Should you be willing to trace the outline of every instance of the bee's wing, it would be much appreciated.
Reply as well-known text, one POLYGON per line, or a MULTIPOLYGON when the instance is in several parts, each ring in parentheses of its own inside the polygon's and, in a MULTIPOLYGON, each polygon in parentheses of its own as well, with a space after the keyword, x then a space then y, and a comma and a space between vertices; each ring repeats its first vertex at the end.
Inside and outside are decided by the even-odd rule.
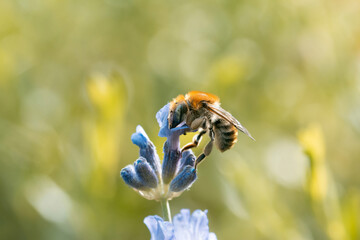
POLYGON ((247 129, 241 125, 239 121, 228 112, 219 106, 220 105, 207 104, 206 106, 208 110, 212 112, 220 117, 234 125, 237 129, 244 133, 252 139, 255 140, 251 135, 247 129))

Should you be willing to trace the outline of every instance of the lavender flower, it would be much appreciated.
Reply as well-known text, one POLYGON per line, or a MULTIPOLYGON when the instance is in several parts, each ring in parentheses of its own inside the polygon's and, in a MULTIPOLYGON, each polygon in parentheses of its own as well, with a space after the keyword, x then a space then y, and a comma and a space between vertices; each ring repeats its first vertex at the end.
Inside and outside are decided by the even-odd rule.
POLYGON ((194 211, 192 215, 190 215, 190 209, 182 209, 179 214, 175 215, 173 219, 173 223, 168 222, 164 220, 158 216, 149 216, 144 219, 144 222, 149 229, 151 236, 151 240, 216 240, 217 238, 214 233, 209 233, 208 220, 207 215, 207 210, 203 211, 199 210, 194 211))
POLYGON ((136 133, 132 134, 131 141, 140 148, 139 159, 133 165, 129 165, 122 169, 120 173, 125 183, 141 194, 144 197, 150 200, 169 200, 180 195, 185 190, 189 188, 195 181, 197 177, 194 166, 195 162, 195 157, 191 150, 187 150, 181 154, 180 149, 180 143, 179 136, 189 131, 189 127, 184 123, 179 124, 177 128, 169 129, 167 118, 169 111, 169 104, 167 104, 155 115, 160 127, 159 136, 167 138, 163 148, 164 156, 162 167, 154 145, 150 140, 143 128, 139 125, 136 129, 136 133))

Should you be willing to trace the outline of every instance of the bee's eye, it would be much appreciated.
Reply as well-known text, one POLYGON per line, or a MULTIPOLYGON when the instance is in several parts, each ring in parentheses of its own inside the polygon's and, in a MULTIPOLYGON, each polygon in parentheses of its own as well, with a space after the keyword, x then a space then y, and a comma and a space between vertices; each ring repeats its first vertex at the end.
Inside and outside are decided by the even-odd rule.
POLYGON ((177 105, 173 114, 172 122, 170 124, 171 128, 173 128, 175 127, 183 121, 185 120, 185 118, 187 111, 187 107, 184 102, 181 104, 177 105))
POLYGON ((181 107, 182 106, 178 107, 175 109, 175 113, 177 114, 181 114, 181 107))

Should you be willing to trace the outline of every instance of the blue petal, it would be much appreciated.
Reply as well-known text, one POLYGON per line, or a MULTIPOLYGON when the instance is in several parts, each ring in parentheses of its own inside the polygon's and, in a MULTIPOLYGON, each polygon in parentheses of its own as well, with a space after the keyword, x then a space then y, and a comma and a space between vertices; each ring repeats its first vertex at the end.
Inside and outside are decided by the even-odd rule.
POLYGON ((169 110, 169 106, 170 104, 168 103, 157 112, 156 117, 157 120, 160 128, 159 136, 161 137, 165 137, 169 134, 165 134, 168 132, 164 132, 162 131, 166 131, 167 128, 168 130, 168 119, 167 121, 169 110))
POLYGON ((143 128, 139 125, 138 125, 136 129, 136 133, 132 134, 131 139, 133 143, 140 147, 140 153, 139 151, 140 156, 146 159, 146 160, 151 166, 156 174, 156 175, 160 176, 160 162, 159 157, 156 151, 156 149, 153 143, 151 142, 143 128))
POLYGON ((125 183, 131 187, 136 189, 139 190, 149 190, 149 189, 137 176, 133 165, 128 165, 122 169, 120 173, 125 183))
POLYGON ((149 138, 143 128, 139 125, 136 128, 136 133, 132 134, 131 139, 133 143, 137 145, 141 148, 145 148, 147 146, 148 142, 151 142, 149 138))
POLYGON ((191 186, 196 179, 197 178, 196 171, 193 166, 185 166, 183 170, 172 180, 170 186, 170 190, 174 192, 180 192, 185 190, 191 186))
POLYGON ((146 160, 145 158, 141 157, 134 163, 135 169, 135 171, 138 177, 142 183, 151 188, 156 188, 158 184, 158 179, 154 171, 150 165, 146 160))
POLYGON ((193 230, 193 235, 194 239, 208 239, 209 231, 207 215, 206 216, 207 210, 203 211, 199 210, 195 210, 192 215, 191 218, 190 223, 193 230))
POLYGON ((209 233, 208 220, 206 215, 207 211, 196 210, 190 217, 190 211, 187 209, 182 209, 179 214, 175 215, 173 220, 174 230, 176 239, 189 240, 195 239, 198 240, 216 240, 216 235, 213 233, 209 233))
POLYGON ((193 239, 192 236, 192 234, 190 230, 190 217, 191 217, 189 209, 182 209, 179 214, 175 215, 173 219, 174 228, 174 232, 176 239, 190 240, 193 239))
POLYGON ((172 134, 175 133, 179 135, 183 134, 187 131, 189 131, 189 127, 185 124, 183 126, 174 128, 173 129, 169 129, 168 123, 168 119, 169 109, 170 103, 169 103, 166 105, 157 112, 156 117, 157 120, 160 127, 159 136, 162 137, 168 137, 172 134))
POLYGON ((169 222, 163 221, 163 219, 158 216, 149 216, 144 219, 145 226, 146 225, 147 226, 150 232, 151 236, 151 240, 175 240, 174 235, 174 229, 173 224, 169 222))
POLYGON ((217 238, 215 234, 216 233, 211 233, 213 232, 209 233, 208 239, 206 240, 217 240, 217 238))

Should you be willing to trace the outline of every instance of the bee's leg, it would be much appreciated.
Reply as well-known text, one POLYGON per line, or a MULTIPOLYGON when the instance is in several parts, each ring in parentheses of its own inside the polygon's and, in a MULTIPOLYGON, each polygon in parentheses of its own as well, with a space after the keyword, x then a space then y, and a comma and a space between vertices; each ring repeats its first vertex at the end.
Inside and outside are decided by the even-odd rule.
POLYGON ((208 131, 204 129, 199 132, 199 134, 195 135, 192 142, 185 145, 181 150, 181 152, 185 152, 184 151, 198 146, 202 138, 202 134, 203 135, 208 131))
POLYGON ((192 121, 190 128, 194 130, 197 129, 199 129, 201 127, 202 129, 198 134, 194 136, 192 142, 185 145, 181 150, 181 152, 185 152, 184 151, 192 148, 197 147, 201 140, 203 134, 204 134, 207 132, 206 127, 206 119, 205 117, 201 117, 192 121))
POLYGON ((191 124, 190 127, 193 130, 199 129, 200 127, 204 129, 206 128, 206 117, 201 117, 194 119, 191 124))
POLYGON ((206 145, 202 154, 198 156, 196 160, 195 161, 195 169, 196 169, 198 164, 206 157, 211 153, 213 146, 215 135, 214 137, 214 132, 212 128, 210 128, 209 131, 209 135, 211 139, 210 140, 207 145, 206 145))

